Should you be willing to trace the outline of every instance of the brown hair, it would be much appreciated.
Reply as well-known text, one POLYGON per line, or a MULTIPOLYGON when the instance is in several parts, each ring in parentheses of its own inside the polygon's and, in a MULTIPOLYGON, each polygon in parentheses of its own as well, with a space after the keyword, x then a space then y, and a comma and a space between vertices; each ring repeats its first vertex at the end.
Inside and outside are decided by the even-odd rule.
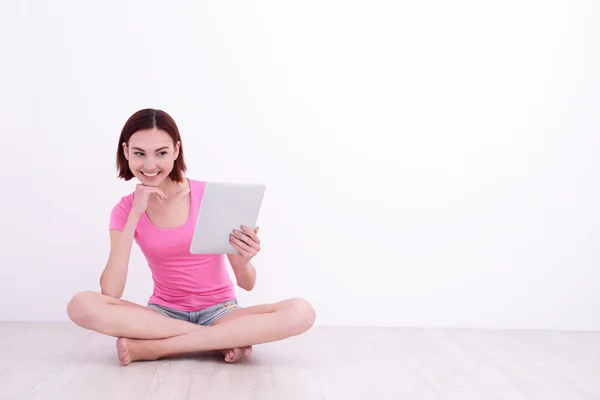
POLYGON ((179 141, 180 143, 179 154, 174 163, 174 166, 169 176, 169 178, 176 182, 181 182, 185 179, 183 175, 187 168, 184 159, 180 133, 176 124, 172 117, 164 111, 156 109, 142 109, 133 114, 126 122, 121 132, 118 145, 116 164, 117 163, 118 177, 127 181, 132 179, 134 176, 125 157, 123 146, 124 142, 128 144, 130 137, 139 130, 144 130, 156 128, 166 132, 172 137, 174 146, 179 141))

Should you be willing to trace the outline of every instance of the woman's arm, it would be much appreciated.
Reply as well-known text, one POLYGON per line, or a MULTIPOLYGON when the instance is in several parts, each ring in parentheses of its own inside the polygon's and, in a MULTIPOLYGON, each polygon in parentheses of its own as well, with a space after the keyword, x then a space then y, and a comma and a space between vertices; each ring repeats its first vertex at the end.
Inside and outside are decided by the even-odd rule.
POLYGON ((106 266, 100 278, 101 293, 115 298, 120 299, 124 291, 127 276, 131 250, 137 224, 142 214, 145 212, 148 205, 148 199, 151 194, 155 194, 163 199, 167 198, 166 194, 161 190, 155 187, 150 187, 139 184, 136 187, 134 199, 130 209, 121 208, 119 217, 121 222, 124 218, 125 213, 127 213, 127 218, 122 230, 116 229, 111 229, 110 233, 111 251, 106 266))
POLYGON ((234 272, 239 287, 249 291, 254 288, 256 281, 256 270, 250 260, 261 250, 260 244, 261 242, 258 236, 258 227, 252 230, 244 225, 241 230, 234 230, 230 238, 230 243, 238 252, 238 254, 227 254, 228 258, 234 272))
POLYGON ((256 281, 256 269, 250 261, 244 261, 242 257, 236 257, 236 255, 228 254, 228 259, 235 275, 238 286, 245 290, 250 291, 254 288, 256 281))
POLYGON ((114 230, 110 230, 110 239, 111 245, 110 254, 105 268, 100 278, 101 293, 119 299, 123 294, 127 276, 130 257, 136 226, 140 218, 141 214, 132 210, 129 214, 125 225, 122 231, 114 230))

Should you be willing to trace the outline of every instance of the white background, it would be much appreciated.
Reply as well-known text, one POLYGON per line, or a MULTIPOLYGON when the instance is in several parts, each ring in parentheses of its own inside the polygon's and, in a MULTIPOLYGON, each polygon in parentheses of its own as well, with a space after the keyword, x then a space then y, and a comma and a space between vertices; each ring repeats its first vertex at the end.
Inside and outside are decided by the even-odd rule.
MULTIPOLYGON (((9 0, 0 4, 0 93, 2 248, 0 255, 0 320, 67 320, 66 303, 79 290, 99 290, 98 279, 108 255, 108 220, 111 207, 135 185, 117 180, 114 162, 119 131, 130 114, 144 107, 162 108, 173 116, 181 128, 190 177, 203 180, 261 181, 269 185, 259 220, 264 249, 256 260, 259 282, 253 292, 238 291, 243 305, 305 296, 318 311, 317 325, 433 326, 538 329, 600 329, 600 192, 598 184, 600 139, 600 7, 596 1, 370 1, 86 2, 9 0)), ((145 304, 153 284, 142 255, 135 246, 125 298, 145 304)))

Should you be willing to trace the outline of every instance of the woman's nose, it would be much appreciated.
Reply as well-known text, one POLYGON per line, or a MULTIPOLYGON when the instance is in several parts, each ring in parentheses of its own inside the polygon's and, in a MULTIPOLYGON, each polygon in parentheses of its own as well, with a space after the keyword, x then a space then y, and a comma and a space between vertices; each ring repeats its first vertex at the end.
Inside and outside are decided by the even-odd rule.
POLYGON ((157 164, 154 160, 149 159, 144 163, 144 167, 149 170, 156 168, 157 164))

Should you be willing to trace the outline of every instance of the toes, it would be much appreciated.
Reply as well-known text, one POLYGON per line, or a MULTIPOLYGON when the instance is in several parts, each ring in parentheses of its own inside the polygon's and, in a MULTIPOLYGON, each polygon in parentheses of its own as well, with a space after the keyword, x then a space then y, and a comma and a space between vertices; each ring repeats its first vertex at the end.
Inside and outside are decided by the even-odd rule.
POLYGON ((237 348, 231 349, 227 351, 223 351, 221 352, 225 355, 224 360, 229 363, 233 363, 238 361, 244 357, 249 357, 252 352, 252 346, 247 346, 249 347, 237 348))
POLYGON ((224 360, 228 362, 233 356, 234 355, 233 350, 234 349, 229 349, 225 350, 220 350, 221 354, 224 356, 224 360))
POLYGON ((227 362, 233 363, 239 360, 241 351, 239 348, 234 348, 236 349, 232 349, 227 355, 225 359, 226 363, 227 362))
POLYGON ((234 356, 231 362, 235 362, 239 360, 242 356, 243 354, 242 349, 238 348, 234 349, 234 356))

